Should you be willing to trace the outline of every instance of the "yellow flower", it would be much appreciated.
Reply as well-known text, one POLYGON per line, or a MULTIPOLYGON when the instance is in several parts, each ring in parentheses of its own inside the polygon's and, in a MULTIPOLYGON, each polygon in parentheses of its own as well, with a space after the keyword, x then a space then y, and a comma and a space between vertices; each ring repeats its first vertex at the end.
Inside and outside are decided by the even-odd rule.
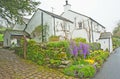
POLYGON ((85 61, 91 64, 94 64, 95 61, 92 59, 89 59, 85 60, 85 61))

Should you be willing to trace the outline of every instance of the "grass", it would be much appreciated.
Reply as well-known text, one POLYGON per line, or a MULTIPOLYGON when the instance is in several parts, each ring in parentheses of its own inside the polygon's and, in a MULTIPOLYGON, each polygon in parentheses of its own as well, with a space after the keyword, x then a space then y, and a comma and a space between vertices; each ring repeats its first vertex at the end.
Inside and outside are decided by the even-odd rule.
POLYGON ((3 34, 0 34, 0 41, 3 41, 3 34))

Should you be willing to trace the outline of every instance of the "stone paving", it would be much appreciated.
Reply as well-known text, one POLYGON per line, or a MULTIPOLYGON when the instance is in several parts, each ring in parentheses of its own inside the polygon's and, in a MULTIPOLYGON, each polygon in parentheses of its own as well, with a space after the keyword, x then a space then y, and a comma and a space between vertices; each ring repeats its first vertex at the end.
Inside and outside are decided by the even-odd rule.
POLYGON ((0 52, 0 79, 74 79, 76 78, 66 76, 63 74, 59 72, 52 69, 47 68, 42 66, 39 66, 31 62, 29 62, 20 58, 16 55, 15 55, 13 51, 5 49, 2 49, 1 47, 0 52))

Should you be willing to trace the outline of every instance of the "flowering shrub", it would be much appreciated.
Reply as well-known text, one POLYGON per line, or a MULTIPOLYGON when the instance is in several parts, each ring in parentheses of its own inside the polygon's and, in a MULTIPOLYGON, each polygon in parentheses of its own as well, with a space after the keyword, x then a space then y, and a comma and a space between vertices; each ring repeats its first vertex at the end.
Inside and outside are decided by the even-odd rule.
POLYGON ((91 64, 94 64, 96 62, 92 59, 86 59, 85 61, 91 64))
POLYGON ((74 41, 71 41, 70 44, 70 51, 73 56, 76 57, 78 56, 78 50, 79 52, 78 47, 74 41))
POLYGON ((79 50, 82 52, 80 53, 84 55, 84 58, 86 58, 86 55, 89 54, 89 46, 87 44, 81 43, 80 42, 79 50))
POLYGON ((86 55, 89 54, 89 46, 87 44, 81 43, 80 43, 78 47, 74 41, 71 41, 70 44, 70 50, 71 54, 75 57, 79 56, 77 55, 84 55, 84 58, 86 58, 86 55), (79 53, 80 53, 81 54, 79 54, 79 53))
POLYGON ((88 59, 92 59, 96 62, 98 63, 97 66, 97 67, 101 68, 99 67, 102 66, 102 65, 109 55, 109 52, 107 52, 102 50, 98 50, 96 51, 95 51, 91 53, 90 54, 88 57, 88 59))

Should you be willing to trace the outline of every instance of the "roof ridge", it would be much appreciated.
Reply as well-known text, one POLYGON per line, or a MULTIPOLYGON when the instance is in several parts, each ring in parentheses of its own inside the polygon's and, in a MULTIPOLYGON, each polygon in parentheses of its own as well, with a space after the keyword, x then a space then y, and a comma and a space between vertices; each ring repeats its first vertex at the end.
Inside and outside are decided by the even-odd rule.
POLYGON ((95 20, 90 17, 85 15, 72 10, 68 10, 70 11, 83 16, 88 18, 92 20, 104 28, 106 28, 101 24, 99 23, 95 20))
POLYGON ((46 13, 47 13, 52 16, 63 20, 68 21, 72 23, 73 23, 73 22, 66 18, 56 14, 42 9, 38 8, 40 10, 46 13))

